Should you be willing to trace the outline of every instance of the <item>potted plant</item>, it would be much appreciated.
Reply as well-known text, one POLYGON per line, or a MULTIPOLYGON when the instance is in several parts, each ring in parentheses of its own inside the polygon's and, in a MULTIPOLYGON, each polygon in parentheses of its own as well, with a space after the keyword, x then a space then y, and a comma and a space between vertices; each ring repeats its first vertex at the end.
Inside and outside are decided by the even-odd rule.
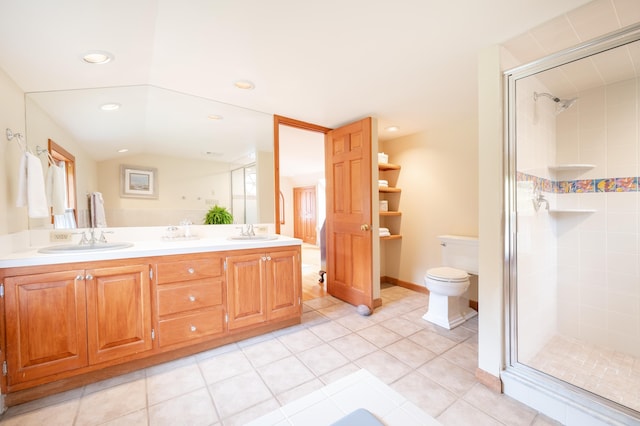
POLYGON ((233 218, 232 214, 228 211, 226 207, 222 207, 217 205, 215 205, 209 209, 205 217, 204 222, 206 224, 233 224, 233 218))

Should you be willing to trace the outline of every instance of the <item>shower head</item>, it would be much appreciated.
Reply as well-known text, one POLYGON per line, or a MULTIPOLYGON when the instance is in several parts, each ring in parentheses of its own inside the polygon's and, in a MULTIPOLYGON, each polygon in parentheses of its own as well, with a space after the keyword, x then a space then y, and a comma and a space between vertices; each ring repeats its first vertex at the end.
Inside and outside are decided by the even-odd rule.
POLYGON ((561 99, 549 93, 543 92, 542 93, 534 92, 534 101, 537 101, 538 97, 542 96, 547 97, 554 101, 556 104, 556 115, 564 111, 569 108, 577 101, 577 97, 570 99, 561 99))

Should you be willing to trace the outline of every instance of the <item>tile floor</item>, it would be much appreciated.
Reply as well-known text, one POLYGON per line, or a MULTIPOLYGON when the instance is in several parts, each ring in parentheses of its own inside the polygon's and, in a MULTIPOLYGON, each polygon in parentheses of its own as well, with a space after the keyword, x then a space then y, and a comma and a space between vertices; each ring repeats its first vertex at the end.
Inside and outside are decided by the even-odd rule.
POLYGON ((557 335, 552 338, 535 357, 525 364, 565 381, 638 411, 640 411, 640 358, 608 348, 569 337, 557 335))
POLYGON ((380 291, 384 306, 368 317, 359 316, 353 307, 330 296, 304 301, 303 324, 167 363, 10 408, 0 419, 2 425, 234 425, 245 424, 361 369, 365 369, 423 411, 445 425, 545 425, 557 423, 505 395, 494 393, 475 380, 474 374, 477 364, 477 318, 449 331, 421 320, 427 305, 428 295, 393 286, 380 291))

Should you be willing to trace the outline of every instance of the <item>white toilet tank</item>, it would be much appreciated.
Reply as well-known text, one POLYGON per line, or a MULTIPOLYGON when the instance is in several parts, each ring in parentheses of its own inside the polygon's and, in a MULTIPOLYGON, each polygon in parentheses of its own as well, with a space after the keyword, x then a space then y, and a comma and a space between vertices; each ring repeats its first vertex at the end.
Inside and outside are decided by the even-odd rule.
POLYGON ((440 241, 442 257, 442 265, 463 270, 472 274, 478 275, 479 265, 479 243, 477 237, 460 236, 450 235, 442 235, 437 237, 440 241))

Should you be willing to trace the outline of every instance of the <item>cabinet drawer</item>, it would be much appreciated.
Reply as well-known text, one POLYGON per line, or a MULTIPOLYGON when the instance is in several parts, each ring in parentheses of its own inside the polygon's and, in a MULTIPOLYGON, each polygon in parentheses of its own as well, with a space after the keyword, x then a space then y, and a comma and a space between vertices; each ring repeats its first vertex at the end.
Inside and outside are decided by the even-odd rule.
POLYGON ((224 311, 222 307, 216 307, 205 311, 172 319, 160 321, 159 326, 159 343, 161 347, 197 339, 207 336, 211 336, 225 332, 224 311))
POLYGON ((223 259, 220 257, 212 257, 199 259, 157 263, 157 283, 160 284, 200 279, 204 278, 221 276, 223 272, 223 259))
POLYGON ((208 278, 184 283, 162 286, 158 287, 158 296, 159 316, 169 315, 174 313, 222 305, 223 301, 222 291, 223 287, 223 280, 220 278, 208 278))

